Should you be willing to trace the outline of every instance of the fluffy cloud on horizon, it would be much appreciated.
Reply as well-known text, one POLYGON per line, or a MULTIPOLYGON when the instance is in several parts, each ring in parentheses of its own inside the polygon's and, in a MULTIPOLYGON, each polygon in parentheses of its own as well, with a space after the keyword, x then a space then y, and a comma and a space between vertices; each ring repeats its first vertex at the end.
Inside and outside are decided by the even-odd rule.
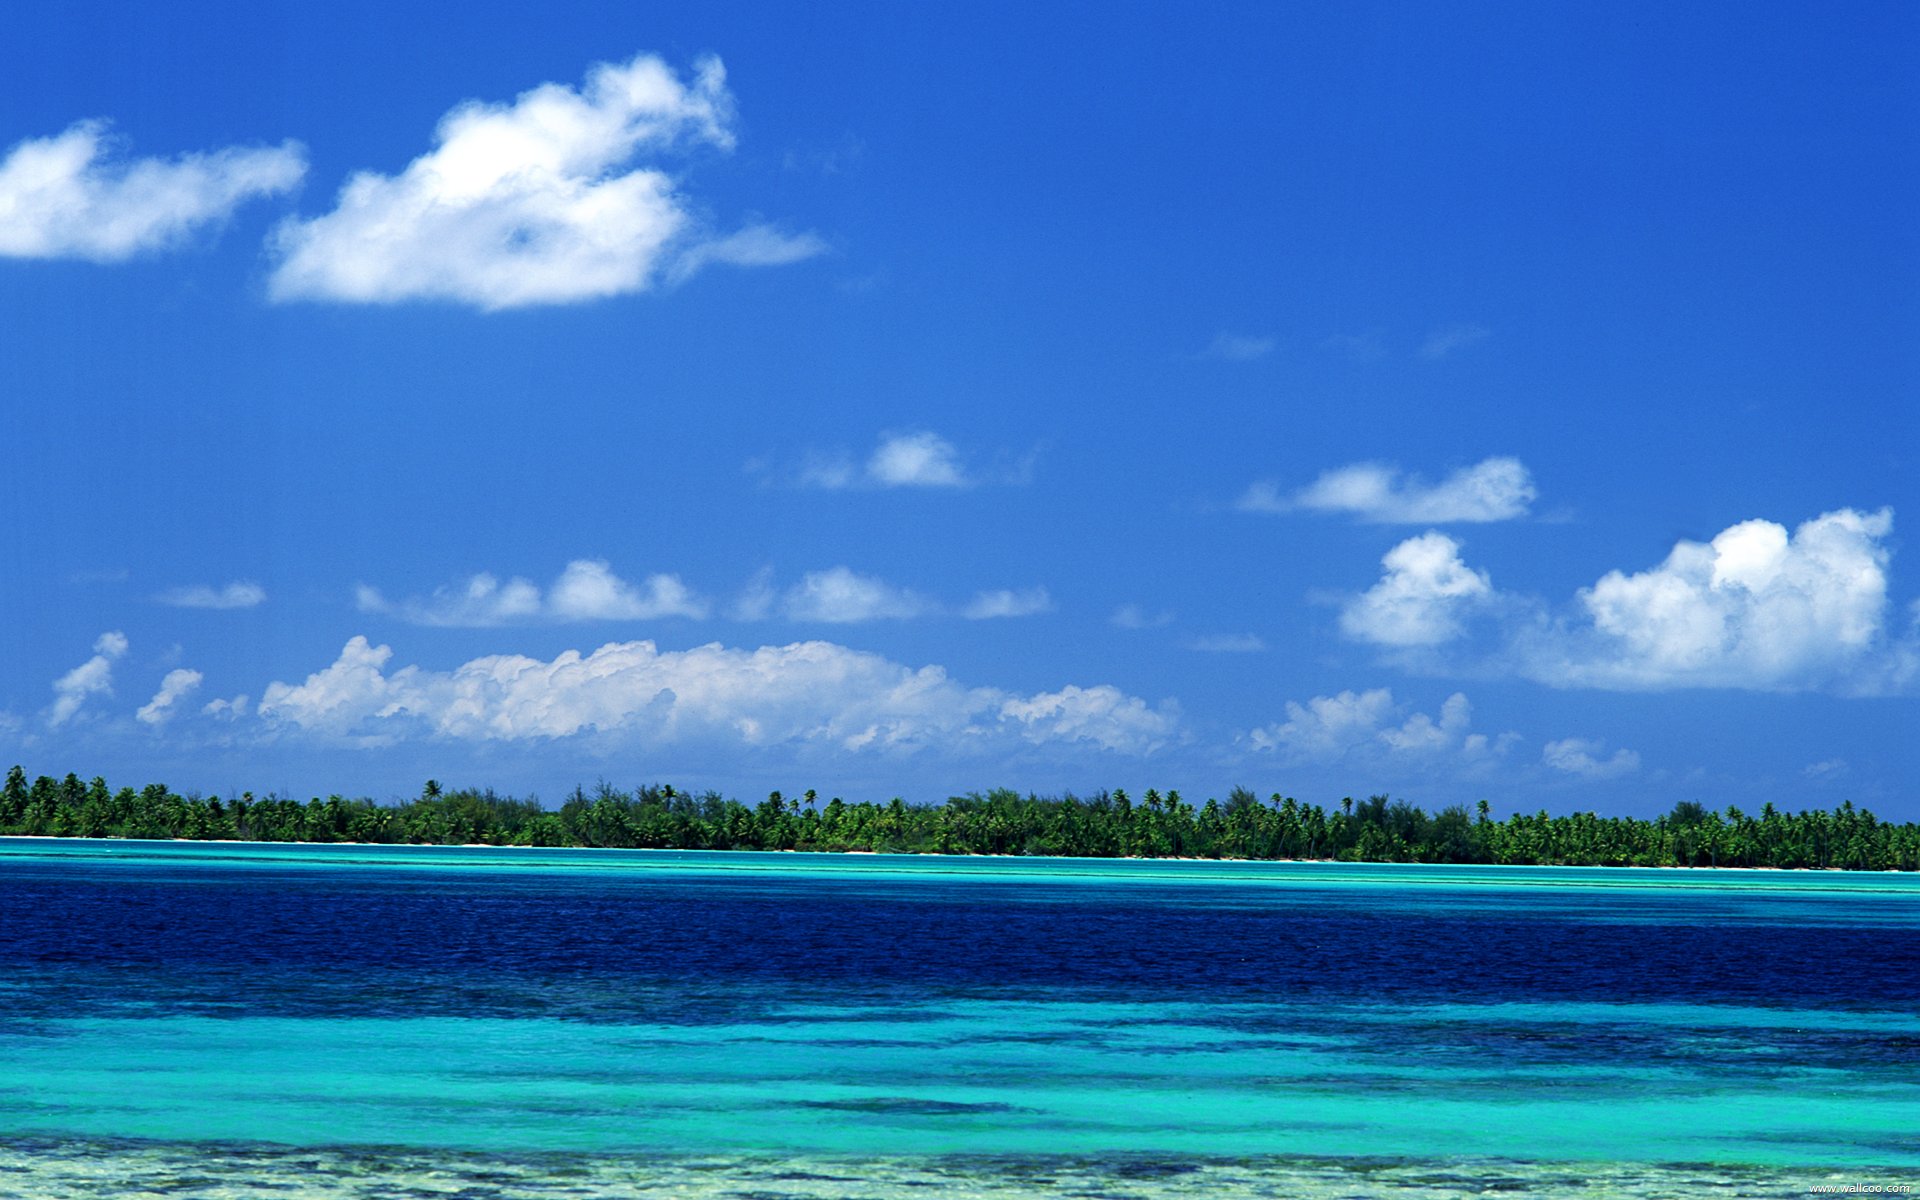
POLYGON ((1888 582, 1892 512, 1840 509, 1812 518, 1793 530, 1768 520, 1748 520, 1729 527, 1707 542, 1679 541, 1660 565, 1638 572, 1610 571, 1557 611, 1536 600, 1498 592, 1487 575, 1464 564, 1458 541, 1432 530, 1389 551, 1382 579, 1370 590, 1347 600, 1340 624, 1350 639, 1385 647, 1436 649, 1466 641, 1473 616, 1488 616, 1495 644, 1482 667, 1556 686, 1642 691, 1695 687, 1855 693, 1898 691, 1912 685, 1920 660, 1913 631, 1891 630, 1888 582))
POLYGON ((774 265, 798 261, 825 249, 818 239, 757 225, 726 235, 707 235, 671 176, 655 167, 626 168, 639 153, 733 148, 733 102, 718 58, 698 60, 687 83, 658 57, 642 54, 626 62, 591 66, 582 88, 547 82, 506 103, 464 102, 445 114, 434 134, 435 146, 396 175, 356 172, 341 188, 334 211, 314 218, 288 218, 276 232, 273 247, 279 261, 268 282, 272 299, 364 303, 437 299, 491 310, 573 303, 647 290, 661 280, 680 281, 705 264, 774 265))
POLYGON ((1472 705, 1463 693, 1454 693, 1443 702, 1437 719, 1417 711, 1401 720, 1400 709, 1388 687, 1358 692, 1347 690, 1334 695, 1315 697, 1303 703, 1289 700, 1285 706, 1286 720, 1250 730, 1244 739, 1255 752, 1274 754, 1285 762, 1297 764, 1332 764, 1345 762, 1450 763, 1465 768, 1503 758, 1519 736, 1510 732, 1494 737, 1472 731, 1472 705))
POLYGON ((1365 522, 1381 524, 1436 524, 1497 522, 1525 517, 1538 493, 1528 470, 1517 458, 1492 457, 1431 484, 1396 467, 1378 463, 1359 463, 1327 471, 1306 487, 1287 495, 1272 480, 1253 483, 1235 504, 1240 511, 1275 514, 1304 511, 1346 514, 1365 522))
POLYGON ((1623 748, 1615 750, 1611 756, 1603 758, 1604 743, 1596 739, 1582 738, 1565 738, 1546 743, 1542 752, 1542 762, 1551 769, 1585 779, 1598 780, 1616 778, 1639 771, 1640 757, 1637 752, 1623 748))
POLYGON ((670 617, 704 619, 711 606, 685 586, 676 574, 651 574, 638 586, 619 578, 605 560, 580 559, 570 562, 544 594, 536 584, 517 576, 503 582, 490 573, 478 573, 457 587, 442 587, 429 596, 390 602, 378 589, 362 584, 356 591, 356 605, 361 612, 393 616, 416 625, 479 628, 521 623, 660 619, 670 617))
POLYGON ((291 140, 277 147, 231 148, 168 159, 122 157, 105 120, 84 120, 55 136, 21 141, 0 162, 0 257, 82 260, 107 264, 177 247, 202 230, 225 220, 244 201, 291 191, 307 171, 304 148, 291 140))
POLYGON ((1911 682, 1912 656, 1890 636, 1888 586, 1893 511, 1884 508, 1873 513, 1843 508, 1803 522, 1794 530, 1764 519, 1733 524, 1705 544, 1682 539, 1659 566, 1631 574, 1614 570, 1578 594, 1579 619, 1523 643, 1524 658, 1532 675, 1556 685, 1641 690, 1687 687, 1729 687, 1762 690, 1882 690, 1911 682))
POLYGON ((296 684, 273 682, 264 691, 256 713, 270 728, 347 744, 379 745, 419 736, 478 742, 511 742, 601 734, 648 747, 694 740, 746 747, 817 746, 844 752, 928 752, 961 757, 1035 745, 1077 746, 1130 755, 1145 755, 1182 736, 1179 710, 1170 702, 1154 707, 1109 685, 1073 686, 1029 695, 962 685, 937 666, 914 668, 834 643, 813 641, 746 650, 714 643, 682 651, 660 651, 652 641, 609 643, 587 654, 569 650, 548 661, 510 654, 477 658, 446 672, 411 666, 389 671, 392 650, 356 635, 333 663, 296 684))

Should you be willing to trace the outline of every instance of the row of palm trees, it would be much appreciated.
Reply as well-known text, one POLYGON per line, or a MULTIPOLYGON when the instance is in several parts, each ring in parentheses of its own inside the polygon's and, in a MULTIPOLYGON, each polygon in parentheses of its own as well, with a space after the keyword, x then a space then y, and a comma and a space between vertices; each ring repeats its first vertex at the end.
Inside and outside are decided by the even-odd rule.
POLYGON ((1657 818, 1519 812, 1496 821, 1485 799, 1472 812, 1455 805, 1433 813, 1381 795, 1326 807, 1275 794, 1264 802, 1243 787, 1195 806, 1175 791, 1146 790, 1137 801, 1125 790, 1047 797, 999 789, 925 806, 821 799, 812 790, 792 799, 777 792, 752 807, 710 791, 696 794, 665 786, 577 788, 557 810, 485 789, 447 789, 430 780, 417 797, 381 805, 365 799, 211 798, 175 793, 161 784, 112 791, 103 779, 37 777, 30 783, 17 765, 0 786, 0 834, 286 841, 758 850, 880 851, 937 853, 1632 866, 1719 866, 1920 870, 1920 825, 1887 823, 1848 802, 1835 809, 1782 813, 1769 802, 1754 814, 1684 802, 1657 818))

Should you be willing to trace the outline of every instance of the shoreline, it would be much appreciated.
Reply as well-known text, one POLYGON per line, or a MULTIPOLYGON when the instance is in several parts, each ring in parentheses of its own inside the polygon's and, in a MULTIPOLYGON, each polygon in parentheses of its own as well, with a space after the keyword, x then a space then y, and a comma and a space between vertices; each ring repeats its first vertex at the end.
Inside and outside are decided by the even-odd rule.
POLYGON ((1656 871, 1909 876, 1917 872, 1894 869, 1833 867, 1770 867, 1663 864, 1658 866, 1554 863, 1465 863, 1316 858, 1261 858, 1174 856, 1107 856, 944 853, 939 852, 797 849, 760 850, 653 847, 535 846, 487 843, 431 843, 174 838, 166 839, 27 834, 3 834, 0 840, 68 843, 342 848, 357 847, 425 850, 553 851, 592 854, 602 853, 769 856, 807 854, 828 857, 896 858, 918 860, 1006 860, 1035 862, 1128 863, 1166 862, 1312 865, 1397 868, 1442 867, 1490 869, 1603 871, 1607 872, 1656 871))
POLYGON ((67 1195, 76 1184, 97 1188, 104 1175, 136 1192, 186 1172, 237 1197, 283 1195, 286 1180, 298 1177, 305 1196, 361 1200, 390 1195, 396 1181, 419 1181, 426 1195, 514 1196, 518 1200, 649 1195, 704 1198, 773 1192, 797 1200, 844 1198, 850 1184, 876 1200, 961 1190, 984 1200, 1085 1197, 1120 1189, 1140 1199, 1292 1195, 1317 1200, 1356 1195, 1439 1200, 1484 1196, 1493 1180, 1506 1195, 1565 1196, 1570 1176, 1630 1200, 1698 1196, 1801 1197, 1820 1185, 1905 1177, 1912 1167, 1898 1163, 1676 1161, 1545 1157, 1176 1153, 1141 1151, 844 1153, 730 1148, 679 1151, 443 1148, 387 1144, 197 1141, 33 1132, 0 1135, 0 1168, 47 1187, 27 1186, 21 1200, 67 1195))

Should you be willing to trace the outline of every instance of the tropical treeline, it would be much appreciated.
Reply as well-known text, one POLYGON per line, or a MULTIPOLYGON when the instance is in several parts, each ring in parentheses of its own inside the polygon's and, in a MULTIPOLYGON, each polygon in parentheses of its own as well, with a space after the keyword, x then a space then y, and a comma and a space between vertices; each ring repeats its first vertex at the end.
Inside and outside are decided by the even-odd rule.
POLYGON ((558 809, 485 790, 444 788, 430 780, 417 797, 382 804, 365 799, 181 795, 160 784, 114 790, 102 779, 27 777, 16 765, 0 787, 0 835, 740 850, 780 850, 1630 866, 1735 866, 1920 870, 1920 825, 1886 823, 1849 802, 1832 811, 1781 812, 1769 803, 1754 814, 1684 802, 1656 819, 1519 813, 1494 820, 1488 801, 1429 814, 1416 805, 1382 796, 1325 807, 1276 794, 1264 802, 1246 788, 1196 805, 1175 791, 1044 797, 1001 789, 926 806, 820 799, 812 790, 795 799, 776 792, 757 804, 665 786, 576 788, 558 809))

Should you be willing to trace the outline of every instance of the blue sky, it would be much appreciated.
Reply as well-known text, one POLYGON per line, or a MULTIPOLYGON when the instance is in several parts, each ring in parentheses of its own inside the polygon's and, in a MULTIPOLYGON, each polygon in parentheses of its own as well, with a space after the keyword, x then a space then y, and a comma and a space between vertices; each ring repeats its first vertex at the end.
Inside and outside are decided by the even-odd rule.
POLYGON ((975 788, 1176 787, 1196 799, 1241 784, 1322 802, 1377 792, 1514 811, 1856 802, 1920 818, 1920 570, 1902 538, 1919 509, 1920 13, 1891 3, 1834 13, 1727 6, 1218 6, 574 5, 179 4, 160 9, 22 0, 0 12, 0 538, 0 756, 39 771, 216 791, 406 795, 428 777, 552 797, 594 779, 928 800, 975 788))

